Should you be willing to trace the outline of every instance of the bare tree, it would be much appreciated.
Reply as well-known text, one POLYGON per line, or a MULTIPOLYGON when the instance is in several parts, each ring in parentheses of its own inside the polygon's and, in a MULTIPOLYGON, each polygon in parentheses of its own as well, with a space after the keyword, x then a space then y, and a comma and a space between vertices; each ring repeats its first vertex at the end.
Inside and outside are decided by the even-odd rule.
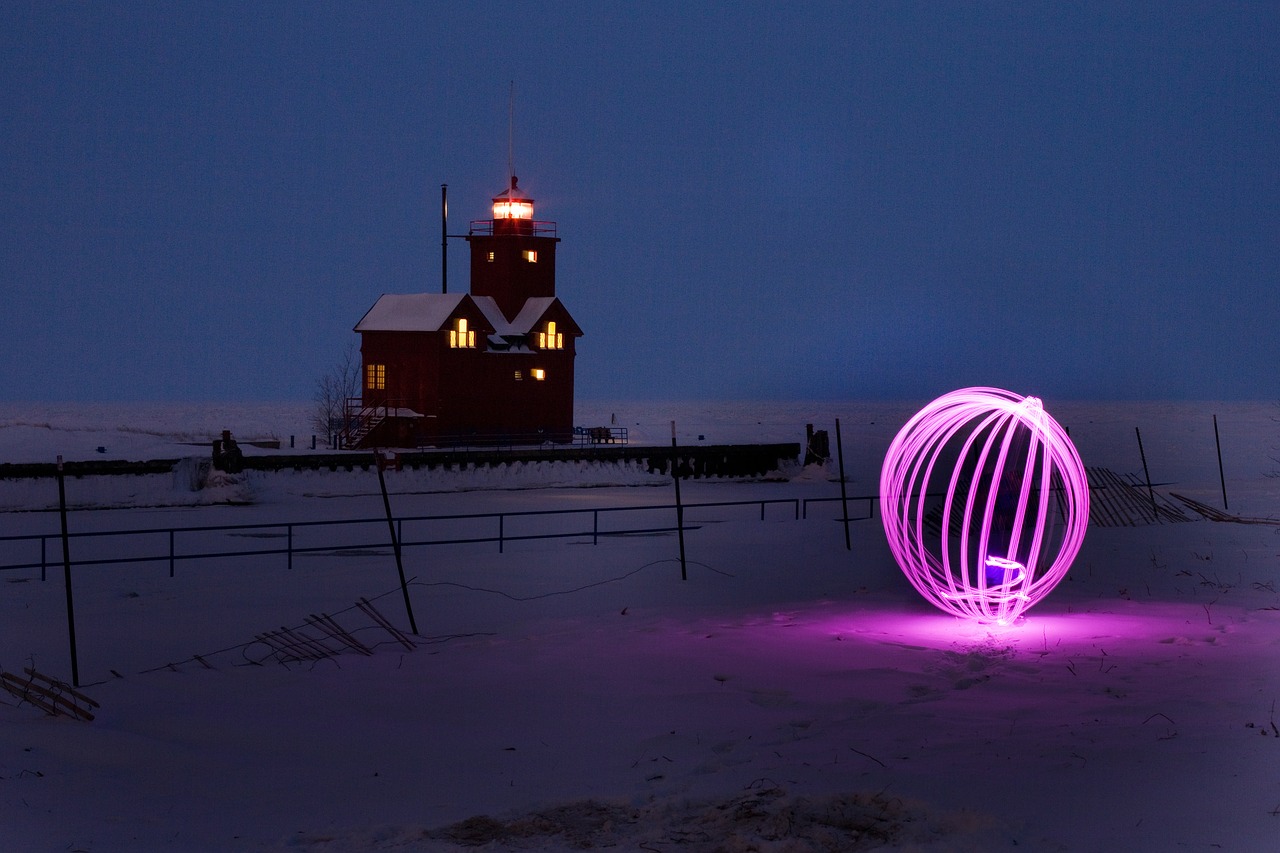
POLYGON ((325 374, 318 379, 314 396, 315 407, 312 424, 317 432, 330 435, 339 429, 344 417, 348 398, 357 397, 360 391, 361 363, 360 354, 355 342, 351 340, 345 349, 342 358, 325 374))

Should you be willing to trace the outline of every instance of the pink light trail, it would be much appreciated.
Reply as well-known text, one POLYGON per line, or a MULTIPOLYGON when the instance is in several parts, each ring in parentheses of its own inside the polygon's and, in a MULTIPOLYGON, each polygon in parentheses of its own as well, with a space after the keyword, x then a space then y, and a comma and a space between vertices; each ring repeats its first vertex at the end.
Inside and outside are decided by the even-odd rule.
POLYGON ((949 614, 984 622, 1011 624, 1061 582, 1082 545, 1088 521, 1089 491, 1084 467, 1067 433, 1043 408, 1040 400, 993 388, 965 388, 939 397, 909 420, 890 445, 882 467, 880 486, 883 524, 891 551, 910 582, 928 601, 949 614))

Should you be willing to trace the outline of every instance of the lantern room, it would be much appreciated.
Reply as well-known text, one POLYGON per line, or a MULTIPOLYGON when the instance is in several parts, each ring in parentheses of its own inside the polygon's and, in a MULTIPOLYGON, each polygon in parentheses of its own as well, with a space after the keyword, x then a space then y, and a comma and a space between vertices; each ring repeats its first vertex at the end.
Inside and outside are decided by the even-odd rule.
POLYGON ((493 218, 495 222, 502 220, 520 220, 533 221, 533 199, 526 196, 518 187, 518 178, 512 175, 510 187, 502 193, 493 198, 493 218))
POLYGON ((518 187, 518 177, 511 175, 510 186, 492 199, 492 212, 491 233, 529 235, 535 233, 537 223, 533 221, 534 200, 518 187))

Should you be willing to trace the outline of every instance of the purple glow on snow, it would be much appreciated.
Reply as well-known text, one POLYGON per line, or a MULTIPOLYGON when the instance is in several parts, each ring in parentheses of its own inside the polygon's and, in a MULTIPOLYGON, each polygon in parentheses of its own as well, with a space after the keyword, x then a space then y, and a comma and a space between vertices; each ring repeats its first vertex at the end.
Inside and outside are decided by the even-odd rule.
POLYGON ((1065 575, 1082 544, 1088 521, 1089 492, 1084 466, 1064 429, 1044 411, 1040 400, 993 388, 966 388, 939 397, 915 415, 898 433, 886 454, 881 473, 882 520, 890 548, 909 581, 925 598, 948 614, 1007 625, 1050 592, 1065 575))

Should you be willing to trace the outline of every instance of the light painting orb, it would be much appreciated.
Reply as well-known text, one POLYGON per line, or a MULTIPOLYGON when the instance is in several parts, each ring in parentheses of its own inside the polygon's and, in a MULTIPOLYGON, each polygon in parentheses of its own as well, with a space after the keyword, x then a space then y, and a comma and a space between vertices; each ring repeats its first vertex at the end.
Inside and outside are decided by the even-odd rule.
POLYGON ((1066 431, 1044 411, 1040 400, 993 388, 966 388, 935 399, 906 423, 889 447, 881 470, 880 489, 883 524, 890 548, 909 581, 927 600, 947 613, 983 622, 1010 624, 1059 584, 1081 547, 1088 522, 1089 493, 1085 469, 1066 431))

